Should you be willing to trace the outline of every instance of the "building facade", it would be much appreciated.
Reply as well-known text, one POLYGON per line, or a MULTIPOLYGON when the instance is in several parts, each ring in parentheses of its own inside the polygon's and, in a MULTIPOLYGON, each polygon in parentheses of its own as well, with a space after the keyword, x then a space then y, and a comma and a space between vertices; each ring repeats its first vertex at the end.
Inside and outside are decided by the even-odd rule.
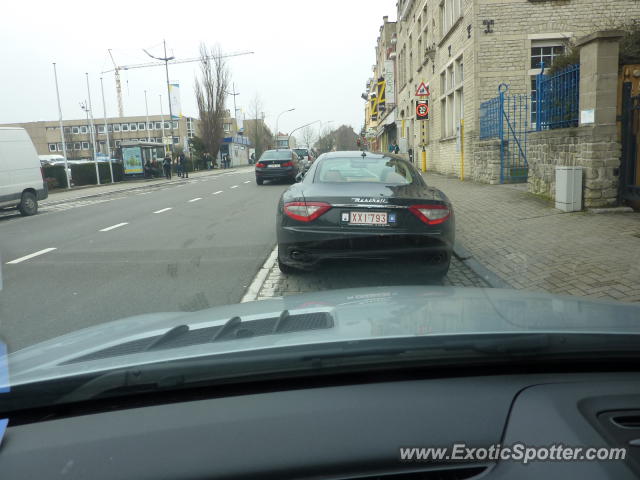
MULTIPOLYGON (((575 39, 599 30, 610 29, 635 19, 640 20, 640 9, 634 0, 424 0, 397 0, 397 13, 395 51, 395 116, 394 121, 401 153, 412 157, 417 166, 423 166, 423 158, 427 169, 447 174, 461 175, 464 157, 466 177, 495 184, 499 180, 488 175, 474 154, 478 143, 480 104, 498 95, 498 87, 504 83, 510 93, 529 94, 531 98, 527 116, 528 129, 535 129, 535 77, 541 70, 541 62, 550 67, 555 57, 562 54, 575 39), (429 113, 427 120, 418 120, 416 113, 417 101, 428 101, 429 113), (428 87, 429 96, 420 97, 415 94, 422 82, 428 87)), ((379 132, 380 119, 373 115, 370 87, 367 97, 365 129, 368 135, 379 132)), ((376 76, 368 84, 373 85, 383 67, 376 47, 376 76)), ((385 145, 377 139, 375 146, 381 151, 385 145)))
MULTIPOLYGON (((132 116, 116 118, 108 118, 106 131, 104 119, 95 119, 93 128, 95 136, 97 153, 107 154, 107 131, 109 139, 109 145, 113 153, 124 141, 150 141, 156 143, 171 144, 171 129, 173 125, 173 144, 184 147, 188 145, 188 139, 196 135, 198 123, 197 119, 190 117, 183 117, 171 122, 165 117, 158 115, 132 116)), ((58 121, 40 121, 23 123, 5 124, 1 126, 18 126, 26 129, 30 136, 39 155, 63 154, 62 140, 58 121)), ((73 159, 93 158, 91 127, 86 118, 76 120, 66 120, 62 123, 68 158, 73 159)))

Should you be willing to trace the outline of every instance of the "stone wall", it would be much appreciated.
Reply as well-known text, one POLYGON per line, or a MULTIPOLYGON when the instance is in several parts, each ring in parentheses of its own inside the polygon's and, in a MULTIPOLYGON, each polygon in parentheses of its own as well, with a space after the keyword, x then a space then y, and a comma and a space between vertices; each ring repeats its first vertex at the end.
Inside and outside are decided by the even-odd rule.
POLYGON ((492 184, 500 184, 500 139, 491 139, 489 140, 474 140, 473 154, 470 159, 471 161, 468 168, 468 176, 475 181, 492 184))
POLYGON ((607 126, 584 126, 582 127, 552 130, 533 133, 529 135, 528 146, 528 159, 529 169, 528 186, 529 192, 546 196, 555 199, 555 166, 583 166, 583 204, 586 208, 613 206, 617 204, 618 180, 618 171, 620 164, 621 145, 618 141, 615 127, 607 126))

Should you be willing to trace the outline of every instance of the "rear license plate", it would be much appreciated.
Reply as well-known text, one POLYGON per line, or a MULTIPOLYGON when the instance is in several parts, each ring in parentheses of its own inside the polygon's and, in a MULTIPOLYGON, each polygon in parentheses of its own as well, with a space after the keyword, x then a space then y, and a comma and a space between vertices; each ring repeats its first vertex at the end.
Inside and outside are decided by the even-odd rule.
POLYGON ((266 166, 269 168, 278 168, 282 166, 279 164, 270 164, 266 166))
POLYGON ((388 225, 388 216, 386 212, 350 212, 349 217, 349 224, 356 225, 388 225))

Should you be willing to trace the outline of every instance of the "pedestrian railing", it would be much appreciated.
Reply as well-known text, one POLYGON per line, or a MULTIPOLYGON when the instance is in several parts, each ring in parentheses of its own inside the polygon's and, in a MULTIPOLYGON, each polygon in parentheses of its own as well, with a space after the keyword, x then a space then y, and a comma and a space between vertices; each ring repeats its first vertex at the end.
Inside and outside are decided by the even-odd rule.
POLYGON ((541 73, 536 77, 536 131, 551 129, 577 127, 579 118, 579 96, 580 68, 579 64, 569 66, 553 75, 544 75, 544 62, 541 73))

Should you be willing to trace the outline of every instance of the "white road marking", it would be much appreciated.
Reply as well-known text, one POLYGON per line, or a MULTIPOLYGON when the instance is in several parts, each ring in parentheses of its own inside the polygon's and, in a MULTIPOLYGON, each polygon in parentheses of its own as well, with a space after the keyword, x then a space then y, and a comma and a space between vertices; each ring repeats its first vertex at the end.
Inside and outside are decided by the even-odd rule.
POLYGON ((244 182, 245 184, 250 183, 252 182, 249 180, 248 180, 244 182))
POLYGON ((231 189, 238 188, 238 185, 235 185, 230 187, 231 189))
POLYGON ((143 192, 141 193, 136 194, 138 195, 146 195, 151 193, 153 192, 143 192))
POLYGON ((269 273, 276 261, 278 253, 278 249, 276 245, 262 267, 257 273, 249 287, 241 300, 241 303, 249 302, 256 300, 261 288, 265 281, 269 273))
POLYGON ((217 191, 212 194, 215 195, 223 193, 223 191, 217 191))
POLYGON ((166 207, 168 208, 161 209, 157 211, 153 212, 153 213, 157 214, 162 213, 168 211, 172 209, 172 207, 166 207))
POLYGON ((124 226, 128 224, 128 222, 124 222, 114 225, 110 226, 100 230, 102 232, 106 232, 120 227, 124 226))
POLYGON ((15 264, 20 263, 24 261, 44 254, 53 251, 57 249, 54 247, 50 247, 52 248, 47 248, 33 253, 19 258, 11 261, 7 262, 7 264, 15 264))
POLYGON ((193 199, 192 199, 188 201, 190 203, 198 201, 202 199, 202 197, 198 197, 193 199))

